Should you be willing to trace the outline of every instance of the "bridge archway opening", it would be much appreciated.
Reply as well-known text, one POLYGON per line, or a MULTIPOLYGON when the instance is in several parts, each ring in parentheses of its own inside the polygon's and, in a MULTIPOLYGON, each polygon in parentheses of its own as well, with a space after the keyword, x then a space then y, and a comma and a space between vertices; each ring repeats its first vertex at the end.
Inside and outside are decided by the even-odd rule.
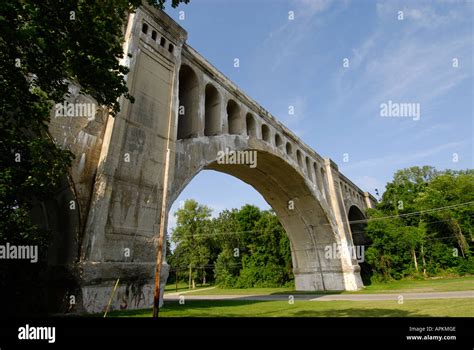
POLYGON ((199 128, 198 112, 199 104, 199 86, 196 73, 188 65, 182 65, 179 74, 179 97, 178 120, 178 124, 177 139, 184 139, 196 136, 199 128))
MULTIPOLYGON (((371 242, 366 233, 366 217, 362 211, 355 205, 352 205, 349 209, 348 214, 348 218, 350 226, 352 237, 353 244, 356 250, 361 251, 359 247, 364 247, 364 254, 368 247, 370 246, 371 242)), ((369 263, 365 261, 365 255, 364 257, 363 261, 358 262, 361 269, 360 274, 364 285, 371 285, 372 269, 369 263)))
MULTIPOLYGON (((260 211, 272 209, 261 195, 250 186, 242 181, 230 175, 210 169, 203 169, 195 176, 183 190, 173 204, 170 210, 169 216, 168 233, 171 239, 172 228, 176 226, 176 219, 173 214, 181 208, 186 200, 193 199, 200 205, 204 205, 212 210, 212 218, 216 218, 225 210, 240 209, 246 205, 257 206, 260 211)), ((225 245, 210 246, 209 254, 210 260, 201 268, 193 267, 193 273, 197 275, 195 280, 198 285, 202 283, 204 279, 209 282, 215 281, 214 270, 216 266, 217 259, 227 245, 231 245, 231 250, 238 249, 238 257, 233 257, 231 266, 227 266, 235 282, 242 268, 242 257, 251 256, 252 252, 245 243, 249 234, 258 234, 258 232, 244 232, 231 226, 217 228, 212 233, 217 239, 226 241, 225 245)), ((176 277, 181 282, 192 284, 189 278, 189 271, 185 266, 176 271, 175 266, 183 266, 180 256, 175 244, 171 243, 170 248, 178 253, 173 259, 168 283, 172 284, 176 283, 176 277)), ((288 246, 288 251, 282 254, 292 254, 288 246)), ((248 213, 257 213, 249 209, 248 213)))
POLYGON ((181 192, 201 170, 212 170, 230 175, 248 184, 260 194, 274 211, 286 232, 291 244, 291 250, 296 290, 343 290, 347 288, 347 281, 344 276, 341 257, 336 257, 329 259, 325 257, 325 251, 339 241, 325 210, 314 194, 304 174, 296 169, 282 157, 268 152, 263 149, 246 149, 246 151, 256 152, 256 167, 252 168, 244 164, 227 164, 216 161, 215 151, 223 146, 213 146, 203 142, 192 145, 191 141, 186 140, 183 149, 183 155, 177 154, 177 162, 175 171, 178 175, 173 184, 170 196, 170 204, 174 202, 181 192), (200 154, 194 161, 187 154, 200 154), (190 149, 196 147, 194 151, 190 149))
POLYGON ((275 146, 280 149, 283 144, 283 140, 281 136, 277 133, 275 135, 275 146))
POLYGON ((292 147, 291 143, 287 142, 286 145, 286 153, 288 156, 292 156, 292 147))
POLYGON ((302 168, 303 166, 303 157, 301 151, 298 149, 296 152, 296 156, 299 167, 302 168))
POLYGON ((308 156, 306 156, 305 161, 306 167, 306 171, 308 175, 308 177, 312 180, 313 180, 312 175, 311 169, 310 160, 308 156))
POLYGON ((256 137, 257 135, 256 130, 257 130, 255 118, 251 115, 253 114, 248 113, 246 116, 246 124, 247 136, 256 137))
POLYGON ((266 124, 262 124, 261 130, 262 134, 262 139, 265 141, 270 143, 271 142, 271 138, 270 129, 266 124))
POLYGON ((207 84, 205 91, 205 123, 204 136, 214 136, 220 134, 221 130, 220 114, 220 110, 221 98, 219 93, 215 87, 211 84, 207 84))
POLYGON ((229 100, 227 104, 227 109, 226 107, 228 122, 228 133, 231 134, 240 134, 242 128, 240 114, 240 108, 238 104, 234 101, 233 100, 229 100))

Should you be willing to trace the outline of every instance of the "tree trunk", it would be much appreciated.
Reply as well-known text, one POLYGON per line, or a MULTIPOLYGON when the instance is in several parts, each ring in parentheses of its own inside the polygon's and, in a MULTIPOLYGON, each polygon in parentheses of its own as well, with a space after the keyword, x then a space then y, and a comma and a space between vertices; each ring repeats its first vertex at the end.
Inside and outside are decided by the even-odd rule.
POLYGON ((423 266, 423 274, 425 278, 426 276, 426 263, 424 253, 424 248, 422 244, 421 246, 421 254, 423 266))
POLYGON ((203 267, 202 271, 203 277, 202 284, 205 285, 206 283, 206 277, 205 270, 203 267))
POLYGON ((416 271, 418 272, 418 264, 416 254, 414 247, 412 250, 413 258, 415 266, 416 271))
POLYGON ((188 285, 188 289, 191 289, 192 272, 192 270, 191 265, 189 265, 189 272, 188 285))
POLYGON ((195 279, 193 277, 192 282, 192 289, 195 289, 196 287, 195 283, 195 279))
POLYGON ((451 218, 450 222, 453 229, 457 238, 459 247, 460 247, 463 258, 465 258, 465 254, 467 254, 469 249, 469 247, 465 237, 462 232, 461 228, 457 221, 457 220, 451 218))

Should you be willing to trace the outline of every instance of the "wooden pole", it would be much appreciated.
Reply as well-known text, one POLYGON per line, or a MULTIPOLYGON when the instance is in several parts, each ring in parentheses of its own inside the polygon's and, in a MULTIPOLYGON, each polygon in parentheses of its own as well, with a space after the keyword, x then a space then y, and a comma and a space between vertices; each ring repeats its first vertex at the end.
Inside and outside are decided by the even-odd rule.
POLYGON ((119 283, 119 277, 116 282, 115 286, 110 297, 106 310, 103 317, 105 318, 107 315, 109 308, 111 304, 111 302, 115 293, 119 283))
POLYGON ((165 165, 163 181, 163 187, 161 209, 159 234, 158 238, 156 266, 153 311, 153 318, 157 318, 159 315, 159 303, 161 291, 161 285, 160 281, 162 266, 164 242, 168 209, 168 197, 169 175, 171 151, 171 135, 173 115, 173 109, 174 105, 173 100, 173 95, 175 76, 175 72, 173 72, 171 88, 170 101, 169 117, 167 141, 166 152, 165 165))
POLYGON ((165 235, 165 224, 167 212, 167 200, 169 167, 169 159, 171 151, 167 149, 166 161, 165 170, 165 177, 163 193, 163 200, 161 213, 160 218, 160 227, 158 240, 157 253, 156 265, 155 278, 154 299, 153 310, 153 317, 157 318, 159 314, 159 302, 161 291, 161 285, 160 281, 162 266, 163 254, 163 250, 165 235))
POLYGON ((176 286, 176 292, 178 292, 178 269, 177 267, 175 272, 176 286))

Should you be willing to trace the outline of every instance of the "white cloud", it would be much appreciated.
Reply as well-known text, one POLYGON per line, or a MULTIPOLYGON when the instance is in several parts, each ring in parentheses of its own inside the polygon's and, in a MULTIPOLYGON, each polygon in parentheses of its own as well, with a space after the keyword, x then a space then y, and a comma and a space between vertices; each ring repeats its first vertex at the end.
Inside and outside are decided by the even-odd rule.
POLYGON ((305 16, 311 16, 317 13, 320 13, 326 11, 331 5, 333 1, 331 0, 294 0, 294 4, 299 11, 298 12, 305 16))
POLYGON ((322 27, 339 13, 348 7, 349 0, 340 1, 328 0, 293 0, 289 9, 294 12, 294 20, 285 19, 285 23, 276 29, 272 30, 264 41, 262 45, 273 53, 271 59, 272 62, 271 71, 276 72, 282 66, 288 62, 296 60, 301 47, 307 40, 314 40, 314 34, 318 28, 322 27))
POLYGON ((454 20, 462 17, 461 10, 452 10, 447 15, 437 14, 431 7, 412 8, 406 13, 413 21, 398 24, 395 19, 390 25, 386 20, 388 16, 396 15, 397 5, 392 3, 377 4, 379 15, 384 19, 379 22, 373 34, 352 51, 350 59, 350 69, 341 70, 334 78, 333 87, 338 96, 334 102, 335 108, 343 108, 359 99, 360 105, 355 108, 355 116, 369 120, 377 115, 380 104, 389 100, 400 102, 412 102, 421 104, 422 112, 427 110, 433 102, 438 102, 440 98, 473 74, 467 63, 472 50, 472 32, 460 33, 455 37, 435 34, 443 32, 454 20), (434 39, 426 40, 427 33, 420 35, 414 32, 421 26, 429 26, 431 36, 436 35, 434 39), (459 58, 460 68, 452 68, 453 57, 459 58))

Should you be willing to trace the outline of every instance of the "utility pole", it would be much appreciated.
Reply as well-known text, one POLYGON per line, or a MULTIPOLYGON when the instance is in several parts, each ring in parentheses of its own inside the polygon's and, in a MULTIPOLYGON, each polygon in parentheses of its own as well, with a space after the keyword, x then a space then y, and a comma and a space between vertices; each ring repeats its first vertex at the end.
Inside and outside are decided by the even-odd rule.
POLYGON ((165 170, 165 178, 163 192, 163 198, 160 219, 160 227, 157 248, 157 255, 155 277, 154 299, 153 310, 153 318, 157 318, 159 314, 159 303, 161 291, 161 285, 160 281, 161 275, 163 254, 163 250, 165 235, 165 224, 167 212, 167 198, 168 186, 169 164, 170 151, 168 147, 167 152, 165 170))
POLYGON ((163 187, 161 209, 159 235, 158 237, 157 252, 154 294, 153 313, 153 318, 158 318, 159 314, 159 305, 161 290, 161 284, 160 282, 162 266, 164 241, 165 239, 166 222, 168 210, 168 195, 169 177, 171 150, 171 135, 173 115, 173 106, 174 108, 173 94, 175 78, 175 70, 172 76, 172 80, 170 98, 169 118, 166 151, 165 165, 163 181, 163 187))

